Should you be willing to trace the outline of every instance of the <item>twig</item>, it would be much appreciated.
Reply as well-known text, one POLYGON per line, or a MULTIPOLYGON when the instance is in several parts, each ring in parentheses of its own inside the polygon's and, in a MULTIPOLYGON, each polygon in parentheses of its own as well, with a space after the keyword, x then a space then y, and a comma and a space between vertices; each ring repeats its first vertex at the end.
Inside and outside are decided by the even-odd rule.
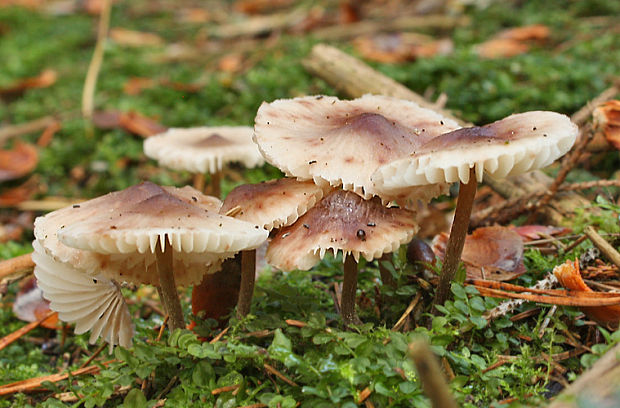
POLYGON ((301 321, 290 319, 285 320, 285 322, 291 326, 302 328, 308 325, 307 324, 307 323, 301 321))
POLYGON ((421 293, 419 291, 414 298, 412 300, 404 312, 395 324, 391 330, 395 331, 399 330, 402 325, 404 324, 405 320, 418 303, 421 297, 421 293))
MULTIPOLYGON (((485 319, 489 321, 502 316, 513 310, 525 302, 525 300, 518 299, 514 299, 502 303, 494 308, 488 311, 484 315, 485 319)), ((557 279, 551 271, 545 278, 539 281, 534 285, 533 284, 532 289, 550 289, 558 283, 557 279)))
POLYGON ((94 97, 98 76, 103 60, 105 42, 107 38, 110 20, 111 0, 103 0, 103 3, 98 26, 97 39, 92 58, 87 72, 82 95, 82 114, 84 118, 90 120, 92 117, 94 106, 94 97))
POLYGON ((620 268, 620 253, 601 236, 591 225, 585 228, 584 232, 587 236, 598 249, 613 263, 620 268))
POLYGON ((161 392, 157 395, 156 399, 159 400, 165 395, 169 392, 178 379, 179 377, 175 375, 171 379, 161 392))
POLYGON ((272 366, 266 363, 264 363, 264 367, 266 371, 274 375, 279 378, 286 383, 294 387, 298 387, 299 385, 287 377, 272 366))
POLYGON ((104 342, 103 342, 91 356, 79 367, 80 369, 84 368, 90 364, 108 345, 104 342))
POLYGON ((0 351, 6 347, 23 336, 37 327, 45 321, 57 315, 57 312, 51 311, 44 316, 40 319, 34 322, 29 323, 4 337, 0 339, 0 351))
POLYGON ((167 314, 166 314, 162 323, 159 330, 158 334, 156 338, 156 342, 158 342, 161 340, 164 331, 169 319, 169 315, 167 314))
POLYGON ((224 329, 219 333, 208 343, 213 344, 219 341, 228 331, 230 327, 227 327, 224 329))
POLYGON ((238 390, 236 389, 240 388, 240 386, 239 384, 235 384, 235 385, 226 386, 214 389, 211 392, 212 395, 217 395, 221 393, 238 390))
POLYGON ((425 393, 431 401, 432 408, 458 408, 452 396, 436 358, 428 345, 425 341, 419 340, 410 344, 408 348, 408 352, 415 365, 425 393))
POLYGON ((0 146, 5 142, 11 138, 19 136, 25 134, 36 132, 43 130, 47 128, 52 124, 57 123, 57 119, 52 116, 44 116, 44 117, 28 122, 20 124, 14 125, 10 125, 0 128, 0 146))
POLYGON ((557 305, 553 305, 550 309, 542 323, 540 328, 538 334, 539 339, 543 337, 545 329, 548 327, 551 318, 557 309, 557 305))
MULTIPOLYGON (((97 365, 93 365, 70 372, 60 373, 38 377, 20 381, 0 386, 0 396, 26 392, 37 390, 44 382, 49 382, 56 383, 66 379, 70 376, 74 377, 79 375, 88 374, 94 374, 100 371, 100 367, 97 365)), ((111 363, 118 361, 116 360, 110 360, 101 364, 105 366, 111 363)))
POLYGON ((358 405, 365 402, 371 394, 372 392, 369 387, 365 387, 359 394, 358 400, 357 403, 358 405))
POLYGON ((35 264, 32 260, 31 253, 26 254, 22 255, 6 260, 0 261, 0 280, 7 276, 23 272, 27 272, 34 268, 35 264))
POLYGON ((600 94, 589 101, 581 108, 571 116, 571 121, 579 126, 585 124, 591 116, 593 111, 596 107, 602 103, 614 98, 616 94, 618 94, 619 89, 615 84, 609 88, 606 89, 600 94))

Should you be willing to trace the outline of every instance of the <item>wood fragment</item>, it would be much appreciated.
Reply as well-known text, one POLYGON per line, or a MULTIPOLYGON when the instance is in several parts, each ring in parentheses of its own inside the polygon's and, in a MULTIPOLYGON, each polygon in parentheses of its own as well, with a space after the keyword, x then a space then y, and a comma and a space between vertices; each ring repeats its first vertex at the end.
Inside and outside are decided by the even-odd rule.
POLYGON ((15 274, 19 274, 29 272, 33 269, 35 265, 31 257, 31 253, 27 253, 7 260, 0 261, 0 280, 8 276, 15 274))
POLYGON ((358 405, 365 402, 371 394, 372 392, 369 387, 365 387, 362 391, 360 391, 357 403, 358 405))
POLYGON ((44 316, 40 319, 36 321, 29 323, 13 332, 0 339, 0 351, 34 329, 50 318, 55 318, 58 313, 54 311, 50 311, 44 316))
POLYGON ((404 323, 406 319, 421 299, 421 294, 422 293, 418 292, 398 320, 394 325, 392 328, 393 331, 397 331, 401 328, 404 323))
MULTIPOLYGON (((92 365, 70 372, 60 373, 43 376, 20 381, 0 386, 0 396, 13 394, 16 393, 22 393, 35 391, 39 389, 44 382, 49 382, 56 383, 72 376, 73 377, 86 374, 95 374, 99 372, 100 366, 96 365, 92 365)), ((102 363, 103 366, 107 366, 111 363, 118 361, 116 360, 110 360, 102 363)))
POLYGON ((601 252, 604 255, 615 265, 620 268, 620 253, 599 234, 592 226, 585 227, 584 233, 601 252))
POLYGON ((307 323, 304 323, 306 322, 290 319, 285 320, 285 321, 288 325, 297 327, 302 328, 307 326, 307 323))
POLYGON ((286 383, 294 387, 298 387, 299 385, 287 377, 272 366, 264 362, 263 366, 267 372, 268 372, 274 375, 279 378, 286 383))
POLYGON ((230 327, 227 327, 224 329, 219 333, 208 343, 213 344, 219 341, 228 331, 230 327))
POLYGON ((86 361, 82 364, 81 364, 79 368, 81 369, 87 367, 103 350, 109 345, 105 342, 102 342, 102 343, 97 349, 94 353, 93 352, 86 361))
POLYGON ((217 395, 221 393, 227 392, 234 391, 240 387, 239 383, 234 385, 226 386, 214 389, 211 392, 212 395, 217 395))
POLYGON ((435 356, 428 345, 426 341, 419 340, 410 344, 408 348, 408 353, 415 365, 425 393, 430 400, 433 408, 458 408, 451 393, 435 356))

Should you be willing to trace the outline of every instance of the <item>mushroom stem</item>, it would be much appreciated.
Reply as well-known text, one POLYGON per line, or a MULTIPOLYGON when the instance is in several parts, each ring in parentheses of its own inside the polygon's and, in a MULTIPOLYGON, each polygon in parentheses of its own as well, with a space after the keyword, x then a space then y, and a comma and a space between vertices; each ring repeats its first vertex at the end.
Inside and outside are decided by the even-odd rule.
POLYGON ((219 198, 221 197, 221 187, 222 171, 220 170, 216 170, 215 172, 211 174, 211 178, 210 182, 211 186, 211 195, 212 195, 219 198))
POLYGON ((201 192, 204 192, 205 188, 205 177, 203 173, 195 173, 193 177, 193 187, 197 190, 201 192))
POLYGON ((237 306, 237 317, 241 318, 247 315, 250 311, 255 281, 256 265, 256 250, 250 250, 241 252, 241 282, 237 306))
POLYGON ((351 253, 347 255, 345 255, 344 268, 344 275, 341 300, 341 313, 345 325, 361 323, 355 312, 357 281, 358 269, 358 265, 351 253))
MULTIPOLYGON (((461 183, 457 203, 445 256, 437 290, 435 296, 433 305, 442 305, 450 296, 450 287, 458 268, 468 229, 470 217, 477 187, 477 182, 474 167, 470 171, 469 183, 461 183)), ((433 314, 438 314, 437 309, 433 306, 433 314)))
POLYGON ((169 316, 169 330, 173 331, 178 328, 184 328, 185 326, 183 314, 175 283, 173 272, 173 251, 167 239, 163 250, 160 242, 157 243, 156 250, 156 261, 159 278, 162 299, 161 300, 169 316))
POLYGON ((392 287, 396 287, 396 283, 391 273, 387 268, 383 266, 383 262, 392 262, 392 253, 387 253, 382 255, 378 262, 379 266, 379 270, 381 278, 383 285, 392 287))

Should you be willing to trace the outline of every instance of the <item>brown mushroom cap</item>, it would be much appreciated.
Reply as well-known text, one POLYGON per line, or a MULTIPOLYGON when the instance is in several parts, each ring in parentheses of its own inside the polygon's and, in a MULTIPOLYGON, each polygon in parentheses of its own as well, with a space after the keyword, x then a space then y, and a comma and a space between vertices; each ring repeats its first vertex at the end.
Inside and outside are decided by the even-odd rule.
POLYGON ((365 200, 355 193, 339 190, 335 190, 324 198, 291 226, 281 229, 270 243, 266 256, 268 263, 282 270, 291 270, 295 269, 308 270, 321 260, 327 251, 331 251, 335 254, 341 250, 344 255, 351 254, 357 260, 362 256, 369 261, 395 250, 401 245, 411 240, 418 227, 414 219, 414 213, 405 209, 383 207, 379 199, 365 200))
MULTIPOLYGON (((369 178, 377 167, 409 155, 426 142, 441 134, 459 128, 458 124, 428 109, 421 108, 416 103, 383 96, 366 95, 354 100, 340 100, 334 97, 322 96, 304 97, 261 104, 256 117, 254 139, 268 162, 279 168, 288 175, 305 180, 312 179, 318 184, 327 184, 357 193, 367 199, 378 194, 385 203, 396 199, 403 200, 402 195, 413 193, 401 191, 379 192, 369 178)), ((418 191, 422 199, 427 199, 436 194, 434 190, 429 192, 424 187, 418 191)))
POLYGON ((266 238, 266 232, 256 226, 216 214, 220 206, 219 199, 206 196, 191 187, 178 188, 158 186, 152 183, 144 183, 119 192, 112 193, 80 204, 53 212, 35 221, 35 237, 53 258, 92 275, 101 273, 109 279, 136 283, 159 284, 154 249, 158 241, 168 239, 175 251, 174 262, 176 284, 183 286, 198 282, 204 274, 218 271, 221 260, 235 253, 245 243, 259 245, 254 241, 266 238), (69 247, 58 239, 65 232, 73 233, 73 226, 77 229, 76 236, 70 235, 68 241, 82 243, 82 248, 69 247), (221 237, 226 226, 230 226, 233 236, 221 237), (216 232, 208 233, 204 228, 214 223, 216 232), (185 223, 181 223, 176 219, 185 217, 185 223), (188 226, 189 220, 193 220, 193 225, 188 226), (149 229, 149 223, 157 228, 149 229), (100 251, 90 252, 97 247, 100 251), (99 233, 104 237, 100 240, 99 233))
POLYGON ((285 178, 254 184, 247 184, 239 186, 231 191, 227 196, 220 210, 220 214, 225 214, 236 208, 235 214, 231 214, 232 217, 257 224, 269 231, 275 228, 279 228, 293 224, 297 219, 305 213, 322 198, 326 190, 310 181, 301 182, 291 178, 285 178))
POLYGON ((522 173, 547 166, 571 149, 579 130, 567 116, 553 112, 535 111, 513 115, 485 126, 459 129, 434 138, 417 149, 410 156, 396 160, 377 169, 372 178, 379 188, 396 189, 408 186, 418 186, 435 183, 460 181, 466 184, 469 180, 470 169, 474 167, 477 180, 481 182, 485 172, 495 179, 522 173))
POLYGON ((186 128, 173 128, 164 133, 146 139, 144 143, 144 151, 147 156, 156 160, 162 165, 177 170, 184 170, 196 173, 214 173, 222 169, 223 164, 231 162, 242 162, 247 169, 264 164, 264 159, 252 140, 253 128, 240 126, 238 127, 208 127, 186 128))

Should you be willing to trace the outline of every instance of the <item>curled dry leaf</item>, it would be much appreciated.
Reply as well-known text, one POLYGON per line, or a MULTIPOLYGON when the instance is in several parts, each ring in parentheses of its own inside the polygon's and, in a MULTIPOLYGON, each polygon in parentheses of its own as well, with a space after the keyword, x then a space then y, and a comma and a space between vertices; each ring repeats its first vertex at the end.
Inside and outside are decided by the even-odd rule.
MULTIPOLYGON (((583 280, 581 274, 578 260, 572 261, 568 260, 566 263, 556 266, 553 271, 560 284, 567 289, 575 291, 594 292, 583 280)), ((589 318, 590 318, 602 325, 617 328, 620 321, 620 305, 613 305, 609 306, 579 307, 589 318)))
POLYGON ((523 226, 515 227, 509 226, 526 242, 534 240, 542 239, 546 236, 560 236, 568 234, 572 231, 570 228, 564 227, 558 227, 539 225, 527 225, 523 226))
POLYGON ((620 100, 612 100, 599 105, 593 112, 593 120, 594 126, 597 132, 601 132, 607 141, 617 149, 620 150, 620 100))
POLYGON ((113 41, 120 45, 131 47, 159 46, 164 44, 164 40, 154 33, 140 32, 117 27, 111 29, 109 35, 113 41))
MULTIPOLYGON (((510 228, 498 226, 477 228, 472 234, 467 236, 465 242, 462 254, 462 259, 466 266, 468 279, 486 279, 500 281, 511 280, 526 272, 523 260, 523 242, 520 236, 510 228)), ((433 250, 438 257, 443 258, 445 254, 445 250, 449 234, 443 233, 435 237, 432 244, 433 250)))
POLYGON ((538 24, 528 26, 511 28, 500 32, 492 38, 476 47, 476 51, 482 58, 495 58, 510 57, 525 53, 529 50, 529 43, 534 42, 542 43, 550 37, 550 29, 546 26, 538 24))
POLYGON ((38 162, 38 154, 36 148, 30 144, 18 142, 13 149, 7 150, 0 150, 0 182, 17 179, 26 175, 32 171, 36 166, 38 162))
MULTIPOLYGON (((50 313, 49 302, 43 298, 43 291, 38 287, 36 279, 32 276, 24 281, 21 285, 13 306, 13 311, 16 317, 23 321, 32 322, 38 321, 50 313)), ((40 325, 50 329, 56 329, 58 326, 58 318, 56 314, 54 317, 44 320, 40 325)))
POLYGON ((105 129, 121 128, 129 132, 146 138, 166 131, 168 129, 154 120, 133 111, 127 112, 123 112, 112 110, 107 111, 98 111, 93 114, 93 122, 98 128, 105 129))
POLYGON ((430 37, 423 35, 411 33, 396 33, 394 34, 385 34, 370 36, 364 36, 357 38, 354 42, 355 49, 366 58, 374 61, 386 63, 398 63, 415 60, 420 57, 431 57, 437 55, 445 55, 451 53, 453 49, 452 41, 448 39, 438 40, 434 40, 430 37))
POLYGON ((0 96, 6 95, 7 96, 17 96, 29 89, 38 88, 45 88, 54 84, 57 79, 57 71, 50 69, 44 69, 38 76, 34 77, 26 78, 19 80, 8 86, 0 89, 0 96))
POLYGON ((38 188, 38 184, 35 180, 30 179, 23 184, 16 187, 11 188, 7 189, 3 189, 0 193, 0 207, 9 207, 14 206, 24 201, 29 199, 37 192, 38 188))

